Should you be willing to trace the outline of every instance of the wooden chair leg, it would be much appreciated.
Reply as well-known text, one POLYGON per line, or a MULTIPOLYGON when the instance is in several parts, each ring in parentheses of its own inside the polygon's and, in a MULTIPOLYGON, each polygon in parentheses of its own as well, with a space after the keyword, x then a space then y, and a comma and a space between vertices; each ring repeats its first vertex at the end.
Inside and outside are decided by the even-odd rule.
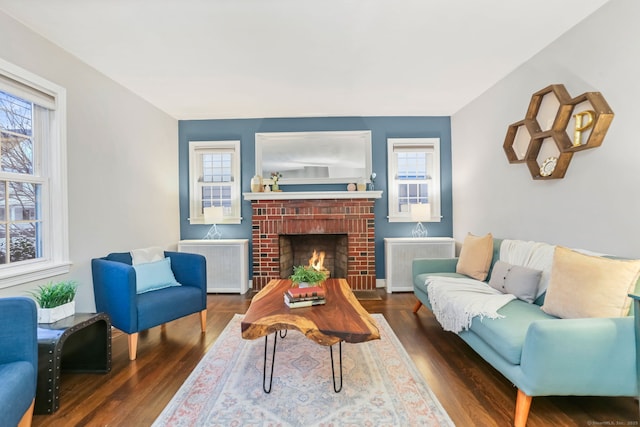
POLYGON ((206 332, 206 322, 207 310, 205 309, 200 312, 200 320, 201 330, 202 332, 206 332))
POLYGON ((35 400, 34 398, 30 406, 24 414, 17 426, 18 427, 30 427, 32 424, 33 413, 35 400))
POLYGON ((418 311, 421 307, 423 305, 421 301, 419 300, 418 300, 413 309, 413 313, 417 313, 418 311))
POLYGON ((135 360, 137 356, 137 351, 138 337, 139 333, 137 332, 132 334, 128 334, 128 338, 129 358, 131 360, 135 360))
POLYGON ((529 396, 520 390, 518 390, 517 395, 515 415, 514 422, 514 427, 525 427, 527 422, 529 412, 532 401, 532 396, 529 396))

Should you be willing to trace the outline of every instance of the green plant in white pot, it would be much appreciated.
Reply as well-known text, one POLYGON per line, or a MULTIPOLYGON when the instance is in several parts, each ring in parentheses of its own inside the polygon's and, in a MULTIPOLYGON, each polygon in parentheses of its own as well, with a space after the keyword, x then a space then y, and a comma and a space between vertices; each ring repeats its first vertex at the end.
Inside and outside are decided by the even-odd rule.
POLYGON ((38 313, 38 323, 53 323, 63 318, 73 315, 75 312, 75 303, 74 299, 77 291, 77 284, 73 281, 62 281, 64 282, 48 283, 47 285, 39 286, 37 292, 30 292, 35 299, 39 306, 38 313))
POLYGON ((315 268, 308 266, 294 266, 293 269, 293 273, 290 277, 294 285, 301 287, 314 286, 325 280, 327 276, 324 272, 315 269, 315 268))

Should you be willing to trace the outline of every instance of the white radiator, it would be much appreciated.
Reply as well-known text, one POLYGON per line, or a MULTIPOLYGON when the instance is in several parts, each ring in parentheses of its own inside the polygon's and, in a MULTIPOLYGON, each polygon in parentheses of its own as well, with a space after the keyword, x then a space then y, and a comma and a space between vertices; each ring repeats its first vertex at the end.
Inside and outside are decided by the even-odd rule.
POLYGON ((248 239, 221 239, 217 240, 183 240, 178 243, 178 251, 205 255, 207 268, 207 292, 212 293, 238 293, 243 294, 247 292, 249 286, 248 275, 248 239))
POLYGON ((441 237, 428 237, 424 238, 385 238, 385 258, 386 280, 386 288, 388 293, 395 292, 406 292, 413 291, 412 262, 414 258, 453 258, 455 255, 455 242, 453 238, 441 237))

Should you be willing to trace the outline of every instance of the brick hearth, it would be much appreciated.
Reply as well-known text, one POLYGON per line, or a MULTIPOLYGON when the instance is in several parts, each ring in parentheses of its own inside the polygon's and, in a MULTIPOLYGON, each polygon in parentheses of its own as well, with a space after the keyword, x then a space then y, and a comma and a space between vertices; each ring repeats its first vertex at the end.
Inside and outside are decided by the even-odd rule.
POLYGON ((279 245, 279 236, 297 234, 348 234, 348 250, 347 281, 354 290, 376 289, 375 266, 375 250, 374 199, 346 199, 304 200, 253 200, 252 204, 253 288, 257 290, 262 289, 270 280, 280 278, 279 245))

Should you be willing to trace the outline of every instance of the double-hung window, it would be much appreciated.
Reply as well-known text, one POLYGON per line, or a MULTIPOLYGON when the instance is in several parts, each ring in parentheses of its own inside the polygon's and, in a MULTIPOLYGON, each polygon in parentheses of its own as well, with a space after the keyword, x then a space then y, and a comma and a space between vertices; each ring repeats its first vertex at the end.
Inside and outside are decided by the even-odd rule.
POLYGON ((439 222, 441 217, 440 208, 440 140, 436 138, 389 138, 387 142, 388 156, 388 177, 389 182, 388 197, 389 222, 412 222, 410 211, 413 204, 428 204, 431 222, 439 222))
POLYGON ((190 224, 204 224, 204 208, 211 207, 223 207, 223 218, 219 223, 224 224, 237 224, 241 222, 240 208, 241 204, 240 183, 240 141, 189 141, 190 201, 190 224))
POLYGON ((69 271, 66 173, 65 126, 66 93, 65 89, 0 59, 0 288, 58 275, 69 271))

